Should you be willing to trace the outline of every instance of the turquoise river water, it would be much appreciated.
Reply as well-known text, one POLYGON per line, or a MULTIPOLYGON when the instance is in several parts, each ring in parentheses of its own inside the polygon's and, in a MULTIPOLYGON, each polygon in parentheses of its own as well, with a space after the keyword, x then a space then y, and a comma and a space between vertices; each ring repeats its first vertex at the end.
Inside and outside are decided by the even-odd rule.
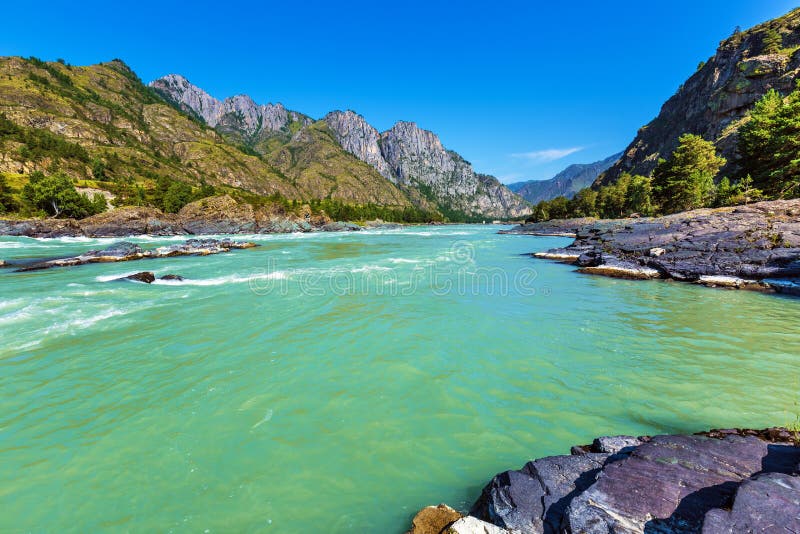
MULTIPOLYGON (((696 432, 711 427, 785 425, 797 418, 800 344, 800 299, 660 282, 634 282, 579 275, 568 265, 535 260, 522 254, 568 244, 568 239, 497 235, 497 226, 446 226, 331 234, 238 236, 258 242, 262 247, 213 256, 148 260, 25 273, 0 272, 0 531, 297 532, 403 532, 420 506, 442 502, 467 509, 493 474, 610 433, 696 432), (184 283, 143 284, 111 281, 114 277, 144 270, 186 276, 184 283)), ((72 255, 116 241, 107 239, 37 239, 2 237, 0 259, 13 260, 72 255)), ((179 238, 131 238, 147 247, 176 242, 179 238)))

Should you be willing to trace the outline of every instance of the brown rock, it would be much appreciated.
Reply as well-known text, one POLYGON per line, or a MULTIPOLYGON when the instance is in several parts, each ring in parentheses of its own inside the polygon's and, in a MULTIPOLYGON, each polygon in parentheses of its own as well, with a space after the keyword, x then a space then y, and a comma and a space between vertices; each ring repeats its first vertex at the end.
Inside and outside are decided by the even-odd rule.
POLYGON ((447 531, 449 527, 463 516, 458 512, 445 504, 440 504, 437 506, 428 506, 419 511, 412 521, 412 528, 406 534, 441 534, 447 531))

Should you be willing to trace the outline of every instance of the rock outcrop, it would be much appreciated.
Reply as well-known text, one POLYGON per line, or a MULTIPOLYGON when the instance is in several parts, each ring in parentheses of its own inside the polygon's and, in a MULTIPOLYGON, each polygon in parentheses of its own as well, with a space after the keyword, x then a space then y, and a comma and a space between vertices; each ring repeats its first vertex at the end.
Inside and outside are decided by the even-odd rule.
MULTIPOLYGON (((15 272, 23 272, 41 270, 62 267, 71 267, 93 263, 108 263, 180 256, 203 256, 229 252, 234 249, 244 249, 257 247, 256 243, 211 239, 189 239, 183 243, 160 247, 146 250, 136 244, 128 242, 119 242, 101 250, 90 250, 78 256, 41 261, 19 267, 15 272)), ((145 272, 134 275, 136 281, 146 282, 153 274, 145 272)))
MULTIPOLYGON (((719 287, 765 289, 793 294, 800 278, 800 199, 764 202, 731 208, 703 209, 655 218, 594 221, 577 229, 575 242, 566 248, 535 254, 539 257, 573 261, 583 272, 626 278, 665 278, 719 287)), ((555 233, 560 223, 565 230, 574 230, 575 221, 550 221, 546 226, 528 225, 516 228, 513 233, 534 233, 547 230, 555 233)))
POLYGON ((693 133, 715 142, 718 150, 728 161, 728 166, 722 170, 720 176, 730 176, 736 171, 738 131, 743 119, 755 103, 771 88, 786 94, 793 90, 800 75, 800 55, 797 51, 800 44, 800 9, 796 9, 785 16, 736 34, 723 41, 715 54, 684 83, 675 95, 664 104, 657 118, 641 129, 620 160, 598 179, 601 184, 613 183, 624 172, 649 176, 660 158, 667 158, 677 146, 679 136, 684 133, 693 133), (777 32, 781 41, 777 51, 766 49, 765 38, 768 32, 777 32))
POLYGON ((360 160, 372 166, 384 177, 396 183, 396 179, 391 169, 383 156, 379 142, 380 138, 380 133, 361 116, 350 110, 344 112, 336 111, 330 113, 323 119, 331 129, 340 145, 360 160))
POLYGON ((784 429, 774 428, 760 431, 730 429, 690 435, 644 437, 616 436, 598 438, 590 445, 573 447, 573 454, 532 460, 521 469, 499 474, 487 485, 467 516, 451 524, 449 532, 479 532, 537 534, 702 534, 800 532, 800 449, 797 434, 784 429))

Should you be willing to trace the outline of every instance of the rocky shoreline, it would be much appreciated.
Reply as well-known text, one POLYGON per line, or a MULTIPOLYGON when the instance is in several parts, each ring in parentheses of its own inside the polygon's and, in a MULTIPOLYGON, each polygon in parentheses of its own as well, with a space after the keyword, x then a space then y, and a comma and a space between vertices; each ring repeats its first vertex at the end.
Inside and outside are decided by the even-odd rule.
POLYGON ((764 202, 728 208, 703 209, 654 218, 590 221, 579 219, 522 225, 500 233, 523 235, 563 235, 574 231, 575 241, 567 247, 534 254, 537 258, 560 261, 576 265, 584 273, 631 279, 666 279, 702 284, 707 286, 768 291, 800 295, 800 199, 764 202))
POLYGON ((714 534, 800 532, 800 444, 797 433, 782 427, 762 430, 724 429, 691 435, 633 436, 599 437, 592 444, 573 447, 570 455, 546 457, 528 462, 523 468, 499 473, 486 486, 470 510, 465 515, 444 504, 425 508, 415 516, 408 534, 562 534, 590 533, 595 534, 691 533, 714 534))

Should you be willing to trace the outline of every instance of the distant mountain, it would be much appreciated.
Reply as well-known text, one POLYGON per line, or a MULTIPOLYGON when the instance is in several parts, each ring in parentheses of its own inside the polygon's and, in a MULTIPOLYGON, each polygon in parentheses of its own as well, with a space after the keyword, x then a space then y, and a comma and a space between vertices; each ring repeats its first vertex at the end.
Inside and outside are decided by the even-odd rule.
POLYGON ((580 190, 592 185, 599 176, 617 162, 623 153, 619 153, 603 160, 588 164, 572 164, 552 178, 547 180, 534 180, 509 184, 508 188, 533 204, 543 201, 550 200, 559 196, 565 196, 570 199, 580 190))
MULTIPOLYGON (((386 132, 380 133, 361 116, 352 111, 333 111, 318 122, 298 112, 287 110, 280 104, 257 105, 249 96, 241 95, 219 101, 181 76, 173 74, 153 81, 150 86, 177 107, 201 119, 233 142, 240 143, 265 157, 277 169, 295 182, 330 182, 337 195, 347 197, 353 188, 375 188, 375 177, 380 176, 390 185, 403 192, 408 200, 418 207, 437 209, 450 218, 500 217, 509 219, 530 214, 530 206, 493 177, 476 173, 468 162, 454 152, 445 149, 436 135, 409 122, 399 122, 386 132), (370 177, 343 164, 344 156, 356 158, 371 168, 370 177)), ((390 195, 392 203, 399 200, 390 195)))
POLYGON ((738 32, 721 42, 716 54, 700 66, 663 106, 659 114, 652 122, 640 129, 632 143, 625 150, 622 158, 601 177, 598 186, 615 182, 622 173, 648 175, 654 170, 659 158, 667 158, 676 148, 680 134, 692 133, 714 142, 719 153, 728 160, 728 165, 720 171, 720 176, 735 176, 739 157, 737 150, 739 129, 755 103, 771 89, 775 89, 785 95, 795 89, 800 75, 800 7, 781 17, 764 23, 743 32, 738 32))

